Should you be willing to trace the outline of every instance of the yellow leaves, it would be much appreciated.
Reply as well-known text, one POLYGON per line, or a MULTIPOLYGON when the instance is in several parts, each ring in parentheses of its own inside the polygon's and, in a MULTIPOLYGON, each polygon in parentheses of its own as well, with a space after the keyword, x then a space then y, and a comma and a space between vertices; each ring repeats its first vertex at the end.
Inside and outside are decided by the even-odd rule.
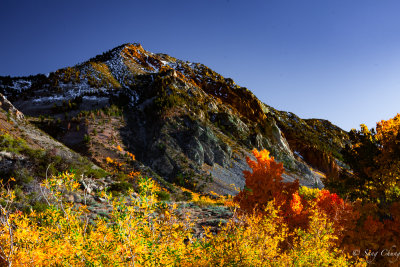
POLYGON ((256 158, 258 162, 263 162, 263 163, 268 161, 269 159, 270 161, 269 153, 270 155, 270 152, 264 149, 265 150, 259 151, 257 149, 253 149, 253 154, 256 158))
POLYGON ((135 157, 134 154, 131 153, 127 151, 124 151, 123 147, 122 149, 120 145, 119 145, 115 148, 120 152, 125 152, 125 153, 131 160, 135 161, 135 157))
POLYGON ((210 194, 216 196, 216 197, 220 197, 221 196, 213 191, 210 191, 210 194))
POLYGON ((179 187, 182 191, 190 193, 192 197, 191 201, 195 203, 197 203, 201 205, 209 205, 220 204, 224 205, 227 203, 233 204, 231 205, 234 206, 232 196, 223 196, 216 193, 212 191, 210 191, 210 195, 214 196, 216 198, 211 198, 209 195, 201 194, 192 191, 183 187, 179 187))
POLYGON ((399 199, 391 194, 391 192, 386 189, 395 187, 400 184, 400 160, 398 151, 400 147, 400 114, 397 114, 395 117, 388 120, 383 120, 377 123, 376 130, 376 134, 372 130, 372 134, 365 125, 361 125, 361 131, 354 134, 354 143, 353 148, 350 152, 351 158, 350 165, 354 171, 354 177, 362 181, 361 188, 356 188, 361 190, 361 194, 368 196, 370 201, 375 201, 378 203, 383 201, 399 199))
POLYGON ((111 157, 106 157, 106 163, 112 166, 112 167, 118 169, 116 170, 120 170, 125 163, 121 163, 110 158, 111 157))
MULTIPOLYGON (((135 156, 131 153, 127 151, 123 151, 125 150, 119 145, 117 145, 116 150, 120 152, 120 154, 121 154, 128 158, 129 159, 125 162, 120 162, 116 160, 109 157, 106 157, 105 160, 108 165, 112 168, 114 172, 118 172, 123 171, 123 166, 127 166, 125 168, 126 173, 127 171, 128 173, 127 169, 129 169, 129 161, 135 161, 135 156)), ((132 171, 127 175, 131 178, 134 178, 140 174, 139 172, 132 171)))
MULTIPOLYGON (((262 216, 254 214, 252 215, 242 215, 238 217, 236 222, 230 221, 221 229, 218 235, 214 235, 207 231, 206 232, 208 248, 205 252, 209 255, 209 265, 214 266, 223 263, 227 266, 233 266, 237 265, 244 266, 270 266, 274 263, 278 265, 281 255, 280 243, 282 242, 287 234, 287 227, 278 220, 271 216, 262 216)), ((271 205, 269 208, 273 208, 271 205)))
POLYGON ((15 193, 16 192, 13 191, 9 192, 7 197, 8 197, 11 202, 16 198, 15 193))
POLYGON ((114 162, 110 157, 106 157, 106 161, 109 165, 110 164, 114 162))
POLYGON ((79 188, 80 184, 78 182, 74 182, 72 185, 72 188, 75 190, 79 188))
POLYGON ((79 187, 80 185, 77 179, 73 173, 64 172, 56 176, 52 176, 48 179, 44 180, 42 184, 40 185, 48 189, 57 197, 61 196, 61 191, 63 190, 72 191, 70 192, 76 191, 79 187))
POLYGON ((109 200, 111 199, 111 193, 107 194, 107 192, 103 191, 101 191, 100 194, 100 196, 109 200))
MULTIPOLYGON (((179 207, 176 202, 168 206, 160 206, 156 193, 162 189, 154 180, 139 176, 137 180, 140 194, 132 192, 128 201, 111 197, 104 192, 99 194, 103 197, 108 197, 112 206, 107 219, 97 218, 90 222, 86 221, 88 209, 86 206, 78 206, 63 204, 64 211, 58 206, 52 206, 43 212, 26 214, 18 212, 12 213, 7 224, 0 223, 0 245, 8 253, 12 241, 5 233, 10 229, 14 229, 14 244, 16 248, 12 255, 13 265, 18 266, 146 266, 281 266, 301 265, 301 260, 312 266, 310 259, 314 260, 316 255, 323 255, 323 260, 316 263, 322 266, 345 262, 343 257, 331 251, 334 237, 330 231, 329 222, 319 214, 308 232, 303 232, 299 239, 292 244, 294 249, 283 250, 285 242, 292 234, 272 202, 264 203, 265 215, 253 214, 236 215, 221 226, 217 234, 207 230, 203 237, 196 238, 192 229, 193 225, 189 219, 183 220, 178 217, 179 207)), ((78 184, 73 174, 64 173, 50 178, 44 183, 54 195, 58 192, 63 193, 67 187, 74 188, 78 184)), ((300 209, 299 194, 292 194, 295 206, 300 209)), ((206 201, 226 201, 232 198, 220 196, 221 199, 206 201)), ((204 196, 195 196, 201 201, 204 196)))
POLYGON ((320 189, 316 188, 310 188, 306 186, 300 186, 299 189, 298 194, 302 196, 304 198, 308 200, 312 200, 316 198, 317 198, 318 194, 319 196, 320 189))
POLYGON ((371 138, 371 133, 368 128, 365 124, 361 124, 360 126, 361 128, 361 132, 363 135, 369 137, 367 138, 371 138))

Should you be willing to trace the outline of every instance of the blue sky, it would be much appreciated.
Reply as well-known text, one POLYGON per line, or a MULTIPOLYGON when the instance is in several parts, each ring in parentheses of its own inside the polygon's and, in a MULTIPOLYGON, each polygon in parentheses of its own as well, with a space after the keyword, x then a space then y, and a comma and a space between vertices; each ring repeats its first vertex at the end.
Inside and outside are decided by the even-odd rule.
POLYGON ((123 43, 138 42, 146 49, 152 52, 166 53, 180 59, 203 63, 226 77, 231 77, 240 85, 249 88, 262 101, 280 110, 290 111, 304 118, 321 118, 329 120, 346 130, 359 127, 360 122, 374 128, 376 121, 392 118, 400 109, 400 16, 400 1, 381 0, 295 0, 291 1, 281 0, 208 0, 130 1, 126 0, 106 1, 84 1, 0 0, 0 75, 19 76, 53 71, 59 68, 76 64, 123 43))

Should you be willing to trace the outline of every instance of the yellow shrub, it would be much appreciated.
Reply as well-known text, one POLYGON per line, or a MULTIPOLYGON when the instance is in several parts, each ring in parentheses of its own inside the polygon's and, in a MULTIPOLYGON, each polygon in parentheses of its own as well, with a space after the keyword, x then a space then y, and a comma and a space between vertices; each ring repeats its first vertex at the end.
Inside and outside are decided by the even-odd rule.
POLYGON ((32 212, 26 215, 18 211, 10 212, 11 206, 15 198, 14 192, 3 186, 1 196, 0 233, 1 258, 5 264, 12 264, 16 266, 167 266, 322 266, 330 265, 339 266, 349 265, 348 256, 340 254, 334 246, 335 237, 332 233, 331 226, 323 215, 315 211, 312 216, 310 227, 307 232, 299 230, 295 233, 290 233, 272 202, 267 203, 265 215, 236 215, 214 235, 207 228, 203 237, 197 238, 192 235, 193 224, 189 221, 179 219, 176 215, 176 205, 169 206, 162 202, 158 202, 156 192, 161 189, 153 180, 139 176, 137 180, 139 189, 138 194, 131 190, 129 198, 115 199, 103 192, 102 196, 107 198, 112 207, 109 218, 98 218, 90 223, 87 206, 67 204, 62 197, 64 193, 78 190, 76 178, 72 174, 64 173, 45 180, 42 186, 47 189, 43 193, 49 204, 48 209, 40 213, 32 212), (295 234, 298 234, 290 248, 283 250, 282 243, 295 234))

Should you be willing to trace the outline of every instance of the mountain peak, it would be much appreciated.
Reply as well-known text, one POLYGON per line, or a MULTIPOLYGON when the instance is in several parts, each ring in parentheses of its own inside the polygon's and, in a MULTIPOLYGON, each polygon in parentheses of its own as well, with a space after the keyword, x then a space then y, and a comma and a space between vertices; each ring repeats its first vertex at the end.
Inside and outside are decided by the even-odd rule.
POLYGON ((200 185, 221 193, 234 193, 230 185, 243 186, 242 170, 247 167, 246 159, 252 148, 271 150, 272 155, 284 162, 289 174, 287 181, 299 176, 295 173, 301 173, 301 182, 308 185, 321 184, 319 178, 295 152, 304 152, 303 158, 310 158, 317 168, 321 165, 330 171, 335 167, 335 163, 325 151, 338 150, 343 140, 334 140, 322 151, 322 142, 313 142, 328 135, 323 130, 327 124, 317 121, 306 122, 295 116, 285 116, 264 104, 249 90, 236 84, 232 79, 226 78, 202 64, 179 60, 168 55, 151 53, 137 43, 126 43, 77 65, 58 70, 47 76, 41 75, 20 78, 0 77, 0 91, 23 113, 32 117, 48 116, 48 120, 40 120, 39 127, 70 147, 87 155, 96 163, 107 169, 105 157, 118 156, 114 149, 117 145, 136 155, 138 160, 153 177, 159 175, 159 180, 182 183, 185 179, 191 182, 183 185, 199 189, 200 185), (202 179, 212 176, 214 182, 208 184, 202 179), (327 160, 320 164, 316 159, 322 155, 327 160), (295 123, 299 123, 295 133, 291 130, 295 123), (309 149, 313 144, 317 144, 315 149, 309 149), (302 138, 294 138, 293 133, 302 138))

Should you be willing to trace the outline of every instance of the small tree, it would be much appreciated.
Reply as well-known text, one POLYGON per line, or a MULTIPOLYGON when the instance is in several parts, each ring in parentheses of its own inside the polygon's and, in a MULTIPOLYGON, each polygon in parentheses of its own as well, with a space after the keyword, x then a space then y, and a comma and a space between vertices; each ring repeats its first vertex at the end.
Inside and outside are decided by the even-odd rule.
POLYGON ((298 190, 299 186, 298 180, 286 183, 282 182, 282 175, 284 171, 283 164, 275 161, 273 157, 269 157, 269 151, 265 150, 259 151, 255 149, 252 151, 257 161, 254 161, 247 157, 247 162, 253 172, 248 171, 244 171, 244 175, 246 182, 244 189, 233 199, 239 203, 241 209, 248 212, 252 212, 254 210, 262 213, 269 201, 274 200, 278 206, 286 205, 290 205, 290 201, 294 193, 298 190))
POLYGON ((351 144, 344 149, 343 154, 345 161, 350 167, 353 172, 343 171, 338 179, 327 178, 326 184, 329 188, 353 199, 359 198, 379 204, 381 208, 386 206, 392 202, 400 200, 400 114, 397 114, 394 118, 377 123, 376 131, 370 130, 363 123, 360 130, 351 130, 350 135, 351 144))

